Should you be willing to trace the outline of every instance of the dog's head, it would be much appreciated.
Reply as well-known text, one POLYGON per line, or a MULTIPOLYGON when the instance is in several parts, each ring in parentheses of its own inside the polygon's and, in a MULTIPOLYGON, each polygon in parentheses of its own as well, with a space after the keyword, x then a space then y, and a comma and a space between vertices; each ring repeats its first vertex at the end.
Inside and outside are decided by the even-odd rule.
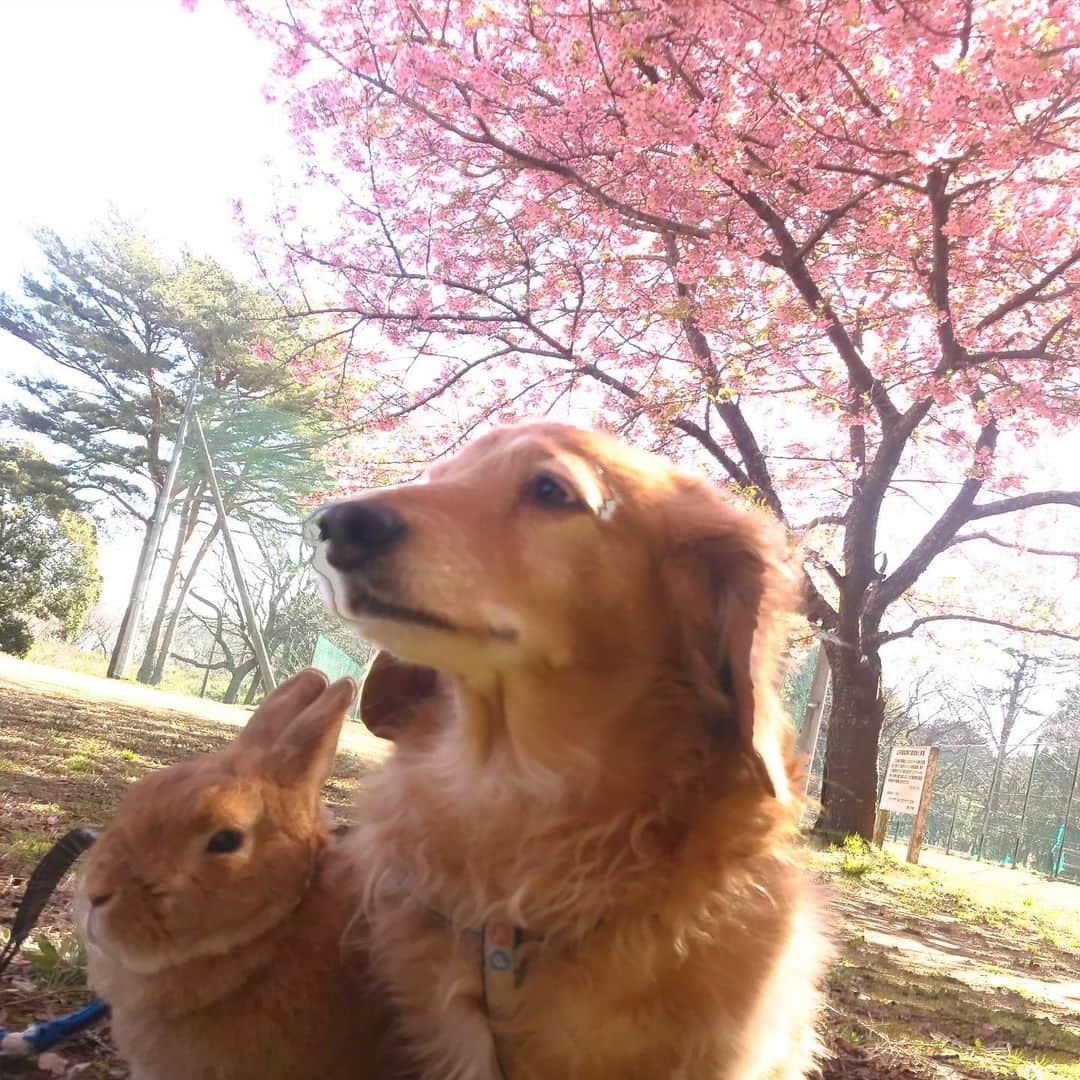
POLYGON ((764 782, 780 789, 783 773, 773 719, 772 703, 777 623, 785 577, 780 543, 764 520, 731 507, 713 486, 606 436, 558 424, 538 423, 496 429, 430 469, 423 480, 324 507, 310 521, 316 566, 328 604, 364 636, 411 664, 428 666, 475 687, 495 683, 529 670, 553 684, 565 676, 593 686, 605 697, 641 698, 660 679, 672 693, 692 693, 716 738, 738 744, 760 763, 764 782))

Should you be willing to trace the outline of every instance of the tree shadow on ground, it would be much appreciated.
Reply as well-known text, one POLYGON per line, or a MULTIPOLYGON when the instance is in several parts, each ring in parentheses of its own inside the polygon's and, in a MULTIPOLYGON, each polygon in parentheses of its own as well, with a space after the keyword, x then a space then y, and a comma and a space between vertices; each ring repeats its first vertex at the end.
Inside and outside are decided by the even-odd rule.
POLYGON ((1078 1075, 1071 1071, 1080 1059, 1080 1026, 1077 1022, 1080 956, 1045 939, 1033 918, 1026 923, 1016 914, 966 903, 961 895, 950 897, 943 891, 894 890, 880 882, 861 882, 837 888, 831 908, 841 953, 828 979, 830 1040, 836 1059, 825 1069, 826 1078, 873 1076, 961 1076, 1078 1075))

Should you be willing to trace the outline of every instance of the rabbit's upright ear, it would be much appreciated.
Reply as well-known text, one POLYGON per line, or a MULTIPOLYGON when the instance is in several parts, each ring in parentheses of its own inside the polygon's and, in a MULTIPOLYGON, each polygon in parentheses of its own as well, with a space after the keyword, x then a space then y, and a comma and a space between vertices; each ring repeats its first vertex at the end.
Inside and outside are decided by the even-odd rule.
POLYGON ((275 780, 284 786, 309 788, 317 793, 332 771, 341 729, 347 713, 356 698, 357 686, 353 679, 343 678, 324 688, 320 694, 287 723, 269 750, 268 769, 275 780))
POLYGON ((271 747, 290 723, 326 689, 328 680, 322 672, 312 668, 306 668, 297 673, 270 692, 252 714, 236 742, 244 748, 271 747))

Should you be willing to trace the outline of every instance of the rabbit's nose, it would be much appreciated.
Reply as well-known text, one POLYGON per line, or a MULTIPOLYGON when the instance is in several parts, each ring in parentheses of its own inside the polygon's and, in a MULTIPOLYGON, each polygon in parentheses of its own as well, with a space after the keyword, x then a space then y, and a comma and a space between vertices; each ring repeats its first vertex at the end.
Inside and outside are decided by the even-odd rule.
POLYGON ((326 509, 317 520, 319 539, 328 542, 327 561, 339 570, 356 569, 372 557, 387 553, 406 533, 406 524, 399 514, 384 502, 367 499, 341 503, 326 509))
POLYGON ((102 907, 113 897, 114 893, 112 890, 104 891, 91 892, 88 897, 91 907, 96 908, 102 907))

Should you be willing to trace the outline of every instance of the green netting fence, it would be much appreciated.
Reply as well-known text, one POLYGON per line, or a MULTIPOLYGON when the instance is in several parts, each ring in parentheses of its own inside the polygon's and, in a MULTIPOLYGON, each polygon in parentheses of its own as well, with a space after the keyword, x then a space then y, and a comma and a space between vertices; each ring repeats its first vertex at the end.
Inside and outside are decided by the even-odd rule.
MULTIPOLYGON (((367 656, 357 658, 341 649, 321 633, 317 636, 310 665, 320 670, 332 681, 344 677, 351 677, 358 685, 362 682, 368 661, 367 656)), ((359 702, 349 711, 349 716, 355 719, 358 714, 359 702)))
POLYGON ((802 725, 807 700, 809 696, 819 645, 815 643, 799 667, 788 672, 782 682, 781 689, 781 698, 792 725, 798 730, 802 725))

